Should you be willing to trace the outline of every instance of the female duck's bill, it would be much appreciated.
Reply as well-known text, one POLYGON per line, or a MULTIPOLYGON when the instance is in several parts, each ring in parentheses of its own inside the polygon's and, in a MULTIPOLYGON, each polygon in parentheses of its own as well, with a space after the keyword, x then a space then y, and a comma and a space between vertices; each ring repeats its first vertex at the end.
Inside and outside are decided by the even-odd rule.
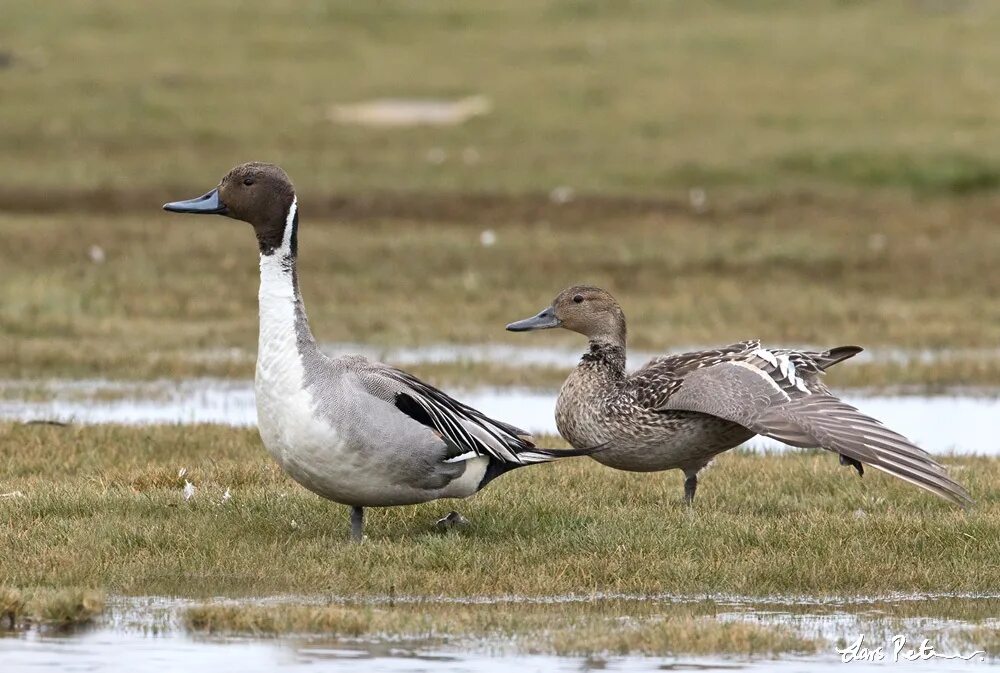
POLYGON ((554 328, 562 326, 562 322, 555 314, 555 309, 550 306, 532 317, 511 323, 506 326, 507 331, 519 332, 554 328))
POLYGON ((228 215, 228 207, 221 201, 218 188, 214 188, 202 196, 192 199, 182 201, 170 202, 163 205, 163 209, 170 212, 187 213, 228 215))

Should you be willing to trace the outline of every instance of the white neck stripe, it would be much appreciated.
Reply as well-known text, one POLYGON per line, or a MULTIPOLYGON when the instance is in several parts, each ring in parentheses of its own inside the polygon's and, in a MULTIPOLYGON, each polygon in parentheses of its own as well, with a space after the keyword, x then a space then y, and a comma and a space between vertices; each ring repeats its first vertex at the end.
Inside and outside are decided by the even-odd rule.
POLYGON ((291 251, 291 238, 293 233, 296 214, 297 212, 297 197, 293 197, 293 201, 288 211, 280 251, 287 256, 291 251))

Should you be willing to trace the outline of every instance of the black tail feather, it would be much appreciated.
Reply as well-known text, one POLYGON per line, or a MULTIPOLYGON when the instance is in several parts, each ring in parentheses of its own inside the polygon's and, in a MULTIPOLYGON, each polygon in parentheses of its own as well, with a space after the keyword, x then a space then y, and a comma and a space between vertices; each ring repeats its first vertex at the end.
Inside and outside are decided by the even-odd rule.
POLYGON ((491 458, 483 477, 477 489, 481 489, 494 479, 514 469, 528 465, 566 458, 588 456, 607 448, 610 444, 606 443, 594 447, 563 449, 534 448, 529 451, 523 451, 518 453, 525 453, 538 454, 542 456, 547 456, 550 460, 535 460, 519 463, 501 461, 495 458, 491 458))

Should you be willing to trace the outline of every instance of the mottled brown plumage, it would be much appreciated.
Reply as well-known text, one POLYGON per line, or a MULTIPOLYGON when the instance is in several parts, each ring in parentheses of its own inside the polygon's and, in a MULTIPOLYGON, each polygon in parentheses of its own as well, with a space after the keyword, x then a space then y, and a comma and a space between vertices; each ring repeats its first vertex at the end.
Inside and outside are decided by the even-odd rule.
POLYGON ((509 330, 516 331, 561 327, 584 334, 591 343, 561 389, 556 408, 556 421, 561 434, 575 447, 606 446, 591 457, 613 468, 636 471, 683 470, 686 476, 685 498, 694 499, 698 471, 715 456, 759 434, 799 447, 819 447, 839 453, 842 463, 863 472, 864 463, 919 486, 962 507, 972 502, 967 492, 933 458, 900 435, 834 396, 821 381, 822 371, 862 351, 853 345, 820 352, 763 348, 756 339, 713 349, 655 358, 633 374, 626 373, 626 329, 624 312, 609 293, 593 286, 574 286, 558 294, 552 305, 534 317, 507 325, 509 330))

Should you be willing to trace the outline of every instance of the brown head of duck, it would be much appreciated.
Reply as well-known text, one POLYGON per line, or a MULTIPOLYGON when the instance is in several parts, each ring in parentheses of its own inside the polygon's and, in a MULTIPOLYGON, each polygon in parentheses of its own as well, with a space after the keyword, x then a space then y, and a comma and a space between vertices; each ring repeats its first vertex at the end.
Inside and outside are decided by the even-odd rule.
POLYGON ((592 342, 607 344, 624 348, 626 344, 626 322, 623 310, 613 296, 607 291, 597 287, 585 285, 577 285, 565 289, 556 296, 551 305, 532 317, 511 323, 505 328, 509 331, 518 332, 544 329, 561 328, 582 334, 592 342))
POLYGON ((268 256, 281 247, 287 231, 291 239, 289 243, 291 255, 295 253, 294 222, 297 216, 297 206, 294 188, 290 179, 283 169, 273 164, 258 162, 249 162, 235 167, 224 176, 218 186, 199 197, 190 200, 167 203, 162 208, 172 212, 222 215, 249 223, 253 226, 261 253, 268 256))

